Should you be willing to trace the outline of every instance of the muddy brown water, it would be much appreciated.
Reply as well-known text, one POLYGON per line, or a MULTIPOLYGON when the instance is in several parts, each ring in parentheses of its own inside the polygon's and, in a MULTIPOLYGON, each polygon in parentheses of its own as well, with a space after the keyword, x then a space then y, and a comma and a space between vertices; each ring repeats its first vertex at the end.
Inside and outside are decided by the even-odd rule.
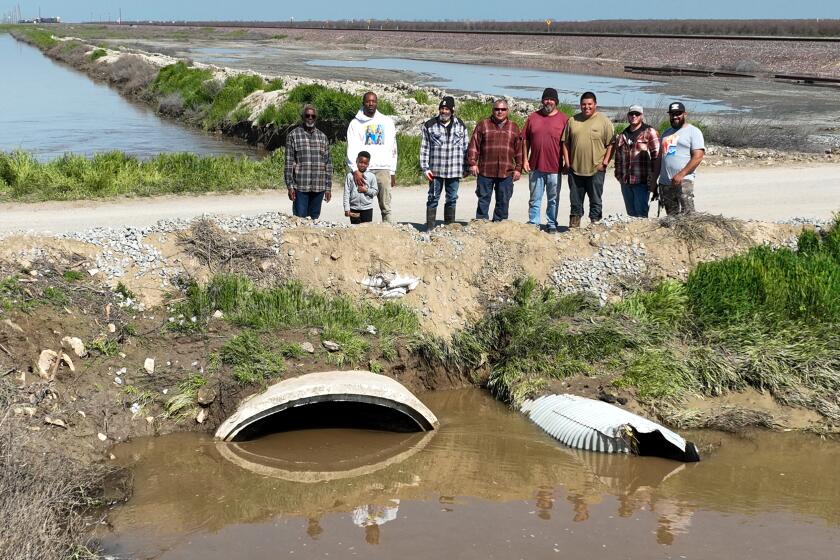
POLYGON ((563 448, 522 417, 478 390, 460 390, 420 395, 441 420, 440 430, 427 435, 335 430, 308 430, 275 434, 248 444, 219 444, 206 435, 184 434, 134 440, 113 450, 119 462, 134 468, 134 497, 110 513, 111 530, 99 532, 107 553, 122 558, 199 559, 353 558, 589 558, 752 558, 771 559, 833 558, 840 549, 840 445, 808 435, 789 433, 758 433, 743 438, 712 433, 690 434, 701 443, 718 446, 699 463, 685 464, 658 459, 584 453, 563 448))

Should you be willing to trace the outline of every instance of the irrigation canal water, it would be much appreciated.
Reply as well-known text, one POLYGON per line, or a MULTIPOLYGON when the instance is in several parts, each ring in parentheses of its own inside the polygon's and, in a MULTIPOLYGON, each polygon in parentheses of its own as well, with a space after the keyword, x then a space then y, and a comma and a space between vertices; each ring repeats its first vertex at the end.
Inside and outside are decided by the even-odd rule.
POLYGON ((95 82, 85 75, 50 60, 33 47, 17 41, 10 35, 0 33, 0 71, 4 77, 0 95, 0 151, 25 150, 31 152, 40 160, 48 160, 69 152, 86 155, 114 150, 119 150, 144 158, 163 152, 192 152, 198 154, 244 154, 255 157, 256 150, 240 143, 200 132, 160 118, 154 110, 140 104, 131 103, 110 87, 95 82))
POLYGON ((108 553, 118 557, 203 560, 237 558, 253 560, 284 558, 457 559, 628 559, 670 558, 705 559, 760 558, 764 560, 831 558, 840 548, 840 477, 836 476, 840 445, 805 434, 762 433, 740 438, 708 432, 690 435, 700 443, 720 445, 699 463, 686 464, 660 459, 585 453, 563 448, 524 418, 477 389, 419 395, 440 420, 440 430, 425 435, 339 430, 303 430, 275 434, 245 444, 216 443, 207 435, 181 434, 135 440, 113 449, 119 463, 134 468, 134 496, 111 513, 112 528, 100 534, 108 553))

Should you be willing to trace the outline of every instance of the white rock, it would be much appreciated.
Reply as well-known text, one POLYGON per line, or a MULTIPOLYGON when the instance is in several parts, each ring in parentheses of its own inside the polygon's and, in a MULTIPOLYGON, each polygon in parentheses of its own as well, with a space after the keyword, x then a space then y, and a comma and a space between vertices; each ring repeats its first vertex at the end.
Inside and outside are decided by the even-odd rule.
POLYGON ((101 432, 97 434, 98 439, 103 442, 107 440, 107 436, 101 432))
POLYGON ((322 344, 328 351, 333 352, 339 351, 341 347, 338 343, 334 342, 335 341, 323 340, 322 344))
POLYGON ((87 271, 90 276, 94 276, 99 273, 99 269, 95 268, 92 268, 87 271))
POLYGON ((196 416, 195 421, 200 424, 203 424, 207 417, 208 416, 207 409, 202 408, 198 413, 196 416))
POLYGON ((50 379, 51 370, 58 356, 57 352, 49 349, 45 349, 40 353, 37 365, 38 372, 41 377, 45 379, 50 379))
POLYGON ((154 373, 155 367, 155 362, 154 358, 146 358, 144 362, 144 366, 143 366, 145 371, 150 374, 154 373))
POLYGON ((108 332, 110 333, 114 333, 116 332, 116 328, 115 324, 111 323, 110 322, 107 326, 108 332))
POLYGON ((14 331, 21 333, 23 333, 24 332, 22 328, 18 325, 9 319, 5 319, 2 323, 9 327, 14 331))
POLYGON ((224 313, 220 310, 216 310, 213 314, 212 317, 216 319, 220 319, 224 317, 224 313))
POLYGON ((72 351, 75 356, 79 358, 84 357, 87 353, 85 346, 82 340, 77 337, 72 337, 66 336, 61 339, 61 345, 65 350, 72 351))
POLYGON ((13 411, 15 415, 21 415, 25 414, 29 416, 29 417, 33 417, 37 411, 36 407, 24 405, 25 406, 19 406, 14 408, 13 411))
POLYGON ((301 348, 304 352, 306 352, 310 354, 314 354, 315 352, 314 346, 309 342, 303 342, 299 344, 301 348))
POLYGON ((54 419, 47 415, 44 420, 44 424, 52 425, 66 429, 67 429, 67 425, 63 420, 56 418, 54 419))

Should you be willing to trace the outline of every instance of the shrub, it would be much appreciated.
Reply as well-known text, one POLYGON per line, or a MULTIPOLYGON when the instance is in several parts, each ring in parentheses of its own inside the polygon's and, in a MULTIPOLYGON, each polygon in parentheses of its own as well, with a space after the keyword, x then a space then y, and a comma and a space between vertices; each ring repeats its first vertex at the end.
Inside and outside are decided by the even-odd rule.
POLYGON ((103 49, 99 48, 97 48, 90 54, 89 58, 92 62, 100 58, 107 56, 107 51, 103 49))
POLYGON ((178 92, 184 102, 185 107, 194 108, 211 103, 213 99, 212 93, 204 87, 205 82, 212 78, 212 73, 208 70, 188 67, 184 62, 180 61, 162 68, 159 72, 153 84, 153 90, 161 96, 178 92))
POLYGON ((245 97, 255 91, 261 89, 265 86, 265 82, 259 76, 242 74, 243 75, 234 76, 226 79, 223 86, 214 97, 210 108, 204 121, 204 126, 209 129, 216 127, 225 120, 230 112, 234 110, 245 97))
POLYGON ((281 90, 284 86, 283 80, 279 78, 275 78, 266 84, 264 91, 268 92, 281 90))
POLYGON ((425 105, 430 104, 430 99, 428 93, 422 90, 415 90, 411 95, 412 98, 420 104, 425 105))

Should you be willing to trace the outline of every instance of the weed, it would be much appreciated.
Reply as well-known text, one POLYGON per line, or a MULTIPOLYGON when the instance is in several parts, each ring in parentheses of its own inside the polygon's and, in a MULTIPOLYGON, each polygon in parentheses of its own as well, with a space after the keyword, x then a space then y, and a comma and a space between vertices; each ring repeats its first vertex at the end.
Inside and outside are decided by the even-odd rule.
POLYGON ((232 367, 233 377, 241 384, 257 384, 281 375, 285 370, 285 363, 282 356, 266 346, 256 333, 249 330, 230 339, 219 351, 221 363, 232 367))
POLYGON ((284 88, 284 84, 283 80, 279 78, 275 78, 268 82, 263 89, 265 92, 269 92, 281 90, 284 88))
POLYGON ((369 371, 373 373, 380 374, 383 372, 383 365, 376 360, 370 360, 368 364, 369 371))
POLYGON ((235 109, 246 96, 265 87, 265 83, 261 77, 254 75, 241 74, 227 78, 223 86, 215 96, 205 118, 204 123, 205 128, 210 129, 218 127, 222 122, 226 121, 229 113, 235 109))
POLYGON ((65 270, 62 274, 63 279, 68 282, 76 282, 81 280, 84 278, 84 274, 82 272, 75 270, 65 270))
POLYGON ((119 281, 114 291, 115 293, 120 295, 124 299, 129 299, 136 300, 137 298, 136 294, 129 289, 127 287, 123 282, 119 281))
POLYGON ((42 296, 46 302, 55 306, 60 307, 67 305, 70 301, 69 297, 60 289, 50 286, 46 286, 43 291, 42 296))
POLYGON ((422 90, 416 90, 409 95, 418 103, 422 105, 426 105, 430 103, 430 99, 428 93, 422 90))
POLYGON ((100 336, 93 340, 87 345, 89 349, 98 352, 101 356, 111 357, 115 355, 119 352, 119 346, 116 340, 104 336, 100 336))
POLYGON ((339 367, 359 364, 367 353, 370 347, 369 343, 359 336, 350 331, 334 325, 329 325, 324 330, 322 337, 323 340, 329 340, 339 344, 340 350, 328 354, 327 361, 339 367))
POLYGON ((305 354, 305 352, 298 343, 285 342, 279 345, 278 352, 284 357, 290 359, 298 359, 302 358, 305 354))
POLYGON ((160 95, 178 93, 183 100, 186 107, 194 108, 211 103, 213 98, 204 86, 205 82, 212 78, 212 71, 190 67, 181 61, 161 69, 153 83, 153 89, 160 95))
POLYGON ((273 105, 266 106, 257 118, 257 123, 261 126, 272 125, 276 127, 281 127, 293 125, 300 120, 300 105, 294 103, 286 102, 279 106, 273 105))
POLYGON ((91 53, 89 57, 90 61, 94 61, 99 59, 100 58, 107 56, 107 51, 101 48, 97 48, 91 53))
POLYGON ((285 34, 274 34, 276 35, 272 35, 271 38, 273 40, 282 40, 287 38, 289 36, 285 34))

